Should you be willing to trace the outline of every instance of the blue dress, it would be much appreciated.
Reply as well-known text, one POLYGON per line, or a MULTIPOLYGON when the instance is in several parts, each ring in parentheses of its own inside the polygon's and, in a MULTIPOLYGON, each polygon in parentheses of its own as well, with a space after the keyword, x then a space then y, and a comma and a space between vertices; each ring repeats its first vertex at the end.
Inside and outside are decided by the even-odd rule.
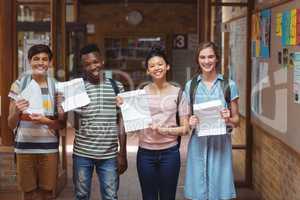
MULTIPOLYGON (((212 136, 200 137, 193 133, 190 139, 188 147, 186 172, 184 192, 186 198, 194 200, 223 200, 236 198, 236 194, 234 184, 234 180, 232 162, 232 154, 231 135, 229 134, 212 136)), ((210 90, 208 90, 204 83, 200 81, 197 88, 194 102, 197 104, 218 99, 222 100, 224 106, 228 106, 226 104, 221 86, 222 75, 218 75, 210 90)), ((238 90, 236 84, 230 79, 231 100, 238 98, 238 90)), ((187 95, 189 100, 189 90, 191 82, 190 80, 186 85, 185 90, 185 95, 187 95)), ((197 80, 201 79, 201 75, 199 75, 197 80)))

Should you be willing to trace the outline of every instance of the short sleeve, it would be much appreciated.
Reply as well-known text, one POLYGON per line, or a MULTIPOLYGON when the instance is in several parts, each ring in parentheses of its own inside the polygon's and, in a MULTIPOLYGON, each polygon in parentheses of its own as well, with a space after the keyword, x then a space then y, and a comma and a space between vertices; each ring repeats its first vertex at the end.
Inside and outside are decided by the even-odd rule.
POLYGON ((235 99, 239 98, 239 94, 237 86, 235 82, 231 80, 230 81, 229 83, 230 87, 231 97, 231 101, 235 100, 235 99))
POLYGON ((179 111, 179 115, 180 117, 187 116, 190 114, 190 108, 189 103, 185 95, 184 96, 184 92, 183 91, 181 98, 181 102, 180 100, 178 111, 179 111))
POLYGON ((21 91, 20 90, 20 81, 18 80, 16 80, 11 86, 10 90, 8 94, 8 97, 14 100, 16 100, 18 95, 19 95, 21 91))

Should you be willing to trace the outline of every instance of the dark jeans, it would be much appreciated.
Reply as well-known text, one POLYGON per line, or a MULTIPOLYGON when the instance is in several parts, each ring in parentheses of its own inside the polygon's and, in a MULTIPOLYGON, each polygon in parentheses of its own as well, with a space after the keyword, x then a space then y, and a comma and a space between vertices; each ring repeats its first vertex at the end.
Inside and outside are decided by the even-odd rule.
POLYGON ((144 149, 140 147, 137 154, 137 169, 143 197, 143 200, 175 200, 178 179, 180 167, 180 155, 178 145, 162 150, 152 150, 144 149))

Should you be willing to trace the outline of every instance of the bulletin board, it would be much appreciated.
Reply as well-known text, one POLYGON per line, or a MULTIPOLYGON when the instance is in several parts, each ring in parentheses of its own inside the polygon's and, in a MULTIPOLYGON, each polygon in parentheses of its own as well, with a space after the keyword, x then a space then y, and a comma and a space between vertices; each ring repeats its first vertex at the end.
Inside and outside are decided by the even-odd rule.
POLYGON ((246 16, 241 18, 237 19, 228 23, 227 24, 229 28, 229 60, 228 58, 229 77, 236 82, 239 92, 239 110, 241 115, 245 117, 246 103, 246 81, 247 73, 246 75, 247 57, 247 20, 246 16))
POLYGON ((251 118, 252 122, 271 134, 275 136, 288 145, 300 153, 300 102, 299 98, 300 84, 300 17, 297 20, 297 11, 300 15, 300 11, 292 10, 300 7, 300 1, 294 1, 289 3, 283 4, 268 10, 264 10, 255 14, 252 18, 252 24, 253 28, 252 33, 252 80, 251 103, 251 118), (295 18, 290 16, 296 15, 295 18), (261 22, 255 23, 256 20, 261 22))

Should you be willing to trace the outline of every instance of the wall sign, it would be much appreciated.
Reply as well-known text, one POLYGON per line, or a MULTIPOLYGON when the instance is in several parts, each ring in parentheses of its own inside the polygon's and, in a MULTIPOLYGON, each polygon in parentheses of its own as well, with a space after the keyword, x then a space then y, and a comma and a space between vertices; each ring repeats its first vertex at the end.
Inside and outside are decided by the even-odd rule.
POLYGON ((187 34, 175 34, 173 38, 173 49, 186 49, 187 47, 187 34))

